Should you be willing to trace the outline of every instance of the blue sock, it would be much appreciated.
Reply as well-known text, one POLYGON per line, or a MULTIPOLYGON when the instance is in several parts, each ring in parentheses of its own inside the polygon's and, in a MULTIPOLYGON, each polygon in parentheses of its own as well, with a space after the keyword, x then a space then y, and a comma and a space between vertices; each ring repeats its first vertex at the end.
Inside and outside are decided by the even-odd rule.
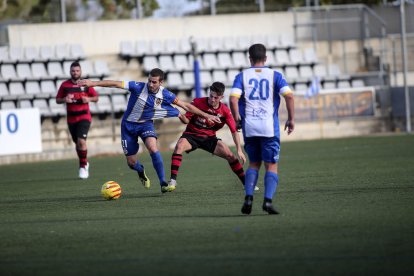
POLYGON ((165 173, 163 164, 163 160, 161 155, 159 151, 156 152, 151 154, 151 155, 153 166, 157 173, 160 183, 163 182, 165 182, 165 173))
POLYGON ((248 196, 253 196, 254 190, 254 186, 255 188, 258 178, 258 170, 252 169, 250 168, 246 171, 245 176, 245 195, 248 196))
POLYGON ((139 161, 138 159, 133 167, 131 167, 131 169, 135 170, 140 173, 144 171, 144 167, 143 166, 139 161))
POLYGON ((276 190, 278 183, 278 174, 271 172, 266 172, 264 179, 265 193, 265 198, 270 199, 272 199, 276 191, 276 190))

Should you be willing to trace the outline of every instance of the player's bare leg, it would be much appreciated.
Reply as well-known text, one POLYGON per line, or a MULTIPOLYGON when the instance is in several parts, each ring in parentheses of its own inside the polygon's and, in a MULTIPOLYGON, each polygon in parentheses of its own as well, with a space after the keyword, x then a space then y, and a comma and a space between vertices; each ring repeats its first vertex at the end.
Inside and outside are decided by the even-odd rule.
POLYGON ((167 188, 169 192, 174 191, 176 188, 177 183, 176 181, 179 169, 181 165, 182 159, 182 153, 191 149, 192 147, 191 145, 186 138, 180 138, 177 143, 173 153, 172 156, 171 163, 171 167, 170 180, 167 188))
MULTIPOLYGON (((226 144, 220 140, 219 140, 214 151, 214 155, 218 156, 227 160, 233 172, 237 175, 241 182, 244 187, 245 178, 245 174, 242 165, 234 154, 226 144)), ((255 191, 258 191, 259 189, 256 185, 255 187, 255 191)))

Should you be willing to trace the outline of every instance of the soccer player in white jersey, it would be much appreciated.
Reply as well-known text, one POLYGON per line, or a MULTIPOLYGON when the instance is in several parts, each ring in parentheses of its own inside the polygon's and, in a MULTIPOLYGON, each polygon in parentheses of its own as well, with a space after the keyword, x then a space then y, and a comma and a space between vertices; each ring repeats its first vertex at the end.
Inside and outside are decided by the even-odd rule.
POLYGON ((260 44, 254 44, 249 49, 249 59, 251 64, 250 68, 244 70, 235 77, 230 98, 230 105, 233 116, 238 124, 241 124, 245 145, 244 147, 247 153, 249 161, 249 167, 245 174, 245 200, 241 210, 242 214, 250 214, 252 210, 253 192, 258 180, 259 172, 262 162, 264 162, 266 172, 264 178, 264 184, 265 188, 262 209, 269 214, 278 214, 278 211, 273 207, 272 202, 278 183, 278 166, 280 146, 280 132, 279 127, 278 112, 281 96, 284 97, 288 114, 288 118, 285 124, 285 129, 289 135, 294 129, 294 101, 293 94, 282 74, 265 66, 266 58, 266 49, 264 45, 260 44))
POLYGON ((156 141, 157 137, 154 126, 153 120, 168 117, 178 117, 179 111, 172 104, 179 106, 188 111, 216 123, 220 123, 220 119, 212 115, 206 113, 200 110, 191 104, 180 100, 172 93, 165 88, 161 86, 164 79, 164 73, 161 69, 153 68, 149 75, 148 82, 122 81, 104 80, 100 81, 82 80, 78 84, 89 87, 99 86, 106 87, 114 87, 128 90, 131 94, 121 124, 121 140, 124 153, 129 167, 133 170, 137 171, 140 179, 145 188, 150 188, 150 181, 146 174, 143 166, 136 156, 139 148, 138 137, 141 138, 149 152, 152 159, 153 166, 157 173, 160 182, 161 190, 163 193, 168 191, 163 162, 162 157, 157 147, 156 141))

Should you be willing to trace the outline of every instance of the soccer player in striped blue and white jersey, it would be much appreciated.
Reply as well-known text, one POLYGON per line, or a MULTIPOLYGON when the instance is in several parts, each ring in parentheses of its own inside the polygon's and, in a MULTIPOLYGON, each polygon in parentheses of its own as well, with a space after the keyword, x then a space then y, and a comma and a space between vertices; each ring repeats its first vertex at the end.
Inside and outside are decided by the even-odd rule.
POLYGON ((121 124, 121 139, 123 150, 127 160, 128 166, 133 170, 137 171, 142 184, 146 188, 150 188, 150 181, 146 174, 143 166, 139 161, 137 157, 139 147, 138 140, 138 136, 142 139, 151 156, 153 165, 157 173, 160 182, 161 190, 163 193, 168 191, 163 162, 162 157, 158 149, 156 141, 157 137, 154 125, 153 120, 169 117, 178 117, 180 113, 172 104, 182 107, 186 111, 193 113, 213 122, 219 123, 220 119, 218 117, 205 113, 189 103, 179 100, 176 95, 166 89, 162 85, 164 78, 164 73, 161 69, 155 68, 150 71, 148 82, 122 81, 104 80, 100 81, 82 80, 78 82, 82 85, 89 87, 99 86, 106 87, 113 87, 128 90, 131 94, 121 124))
POLYGON ((249 49, 249 59, 251 64, 250 68, 244 70, 235 77, 230 98, 230 107, 236 122, 241 124, 245 145, 244 147, 248 156, 249 162, 249 167, 245 174, 245 200, 241 210, 242 214, 250 214, 252 209, 253 196, 253 192, 258 180, 259 172, 262 162, 264 162, 266 172, 264 178, 264 184, 265 188, 262 209, 270 214, 279 214, 271 203, 278 184, 278 166, 280 146, 280 135, 278 113, 281 97, 284 97, 288 114, 288 118, 285 124, 285 129, 289 135, 294 129, 294 99, 293 94, 282 74, 265 66, 266 58, 266 49, 264 45, 260 44, 253 44, 249 49))

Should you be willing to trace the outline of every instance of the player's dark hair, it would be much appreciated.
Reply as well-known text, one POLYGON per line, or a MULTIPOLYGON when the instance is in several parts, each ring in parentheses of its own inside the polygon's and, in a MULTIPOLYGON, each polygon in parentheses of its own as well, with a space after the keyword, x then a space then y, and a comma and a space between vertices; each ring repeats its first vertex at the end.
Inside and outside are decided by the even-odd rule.
POLYGON ((71 63, 70 68, 75 67, 81 67, 79 62, 77 61, 75 61, 71 63))
POLYGON ((254 44, 249 47, 249 55, 253 63, 257 63, 260 62, 265 61, 266 57, 266 47, 262 44, 254 44))
POLYGON ((222 96, 224 93, 225 89, 225 85, 223 83, 219 82, 214 82, 210 87, 210 91, 216 92, 218 96, 222 96))
POLYGON ((164 80, 164 71, 162 71, 162 70, 158 68, 155 68, 151 70, 149 74, 152 77, 159 77, 159 80, 162 81, 164 80))

